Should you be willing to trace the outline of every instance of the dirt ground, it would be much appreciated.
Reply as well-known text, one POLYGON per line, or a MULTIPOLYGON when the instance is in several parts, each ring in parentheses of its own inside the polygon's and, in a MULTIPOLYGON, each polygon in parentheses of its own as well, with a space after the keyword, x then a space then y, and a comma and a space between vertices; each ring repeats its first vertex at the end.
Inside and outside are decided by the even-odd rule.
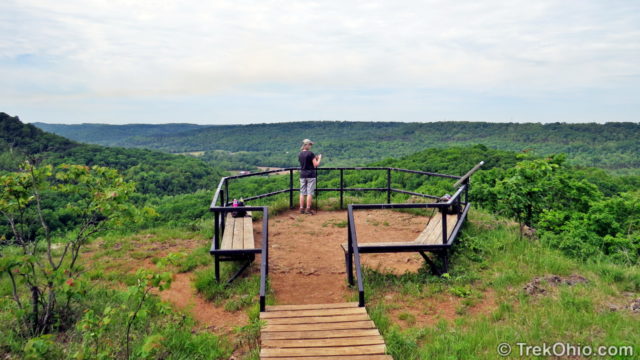
MULTIPOLYGON (((347 287, 344 254, 341 244, 347 242, 346 211, 321 211, 314 215, 303 215, 296 211, 288 211, 270 218, 269 229, 269 256, 270 268, 269 279, 277 304, 307 304, 340 302, 353 300, 355 292, 347 287)), ((196 291, 192 282, 193 272, 175 274, 171 288, 158 293, 162 300, 169 302, 177 308, 189 311, 203 328, 213 332, 230 334, 234 328, 248 324, 248 318, 245 311, 230 312, 205 300, 196 291)), ((414 240, 427 224, 429 217, 386 210, 356 211, 355 218, 359 242, 401 242, 414 240)), ((430 325, 442 318, 449 320, 455 318, 460 302, 456 297, 429 300, 424 303, 406 304, 400 309, 391 311, 391 316, 396 317, 409 307, 420 325, 430 325), (438 302, 438 311, 429 312, 431 301, 438 302)), ((423 265, 423 260, 418 253, 392 253, 388 254, 363 254, 361 259, 364 266, 397 274, 416 271, 423 265)), ((158 244, 153 241, 153 235, 141 236, 141 247, 146 253, 162 256, 172 252, 188 252, 202 245, 198 239, 178 239, 158 244)), ((110 268, 117 268, 125 272, 134 272, 139 268, 155 268, 150 257, 135 259, 127 257, 113 261, 110 268)), ((487 306, 493 306, 493 294, 488 294, 483 301, 468 310, 473 314, 487 306)), ((262 227, 261 221, 255 221, 254 226, 255 237, 259 247, 262 227)), ((258 273, 260 257, 246 273, 258 273)), ((90 259, 94 252, 89 250, 85 257, 90 259)))
POLYGON ((170 288, 157 294, 162 300, 170 303, 179 308, 190 312, 195 320, 204 328, 215 333, 229 333, 236 327, 246 325, 249 321, 247 313, 243 311, 228 312, 221 306, 217 306, 201 297, 196 291, 192 283, 192 273, 181 273, 175 274, 170 288))
MULTIPOLYGON (((347 242, 346 211, 321 211, 314 215, 303 215, 296 211, 289 211, 269 219, 269 260, 270 270, 269 277, 277 304, 302 304, 339 302, 347 300, 352 293, 346 286, 346 278, 344 253, 340 244, 347 242)), ((430 218, 386 210, 356 211, 355 218, 359 243, 370 242, 413 241, 424 228, 430 218)), ((372 268, 385 269, 390 272, 401 274, 407 271, 417 271, 423 261, 418 253, 397 253, 395 254, 370 254, 362 255, 362 264, 372 268)), ((261 223, 255 222, 256 238, 260 239, 261 223)))

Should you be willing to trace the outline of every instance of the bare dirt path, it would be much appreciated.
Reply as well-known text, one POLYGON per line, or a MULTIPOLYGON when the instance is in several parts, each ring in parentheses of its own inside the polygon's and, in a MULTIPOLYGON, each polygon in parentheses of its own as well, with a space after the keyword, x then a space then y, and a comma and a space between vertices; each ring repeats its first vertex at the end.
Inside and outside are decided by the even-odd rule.
POLYGON ((158 293, 161 299, 170 303, 182 310, 190 312, 195 320, 202 326, 208 330, 220 334, 230 334, 234 328, 248 324, 249 320, 246 311, 227 311, 221 306, 217 306, 200 296, 193 286, 192 279, 192 273, 180 273, 175 274, 170 288, 158 293))
MULTIPOLYGON (((269 258, 270 272, 268 276, 278 304, 304 304, 342 302, 349 299, 352 292, 346 285, 344 254, 340 244, 347 242, 346 211, 321 211, 314 215, 303 215, 296 211, 290 211, 270 218, 269 241, 270 248, 269 258)), ((357 211, 355 218, 359 242, 404 241, 412 241, 424 228, 429 218, 387 210, 373 210, 371 211, 357 211)), ((401 274, 407 271, 416 271, 422 265, 423 259, 416 253, 397 253, 395 254, 368 254, 362 256, 362 264, 372 268, 385 269, 390 272, 401 274)), ((255 228, 258 239, 261 228, 260 222, 255 222, 255 228)))
MULTIPOLYGON (((131 257, 134 251, 128 251, 117 259, 107 255, 101 256, 105 249, 101 249, 99 240, 82 255, 86 264, 94 264, 98 262, 109 262, 104 271, 112 271, 124 274, 132 274, 142 268, 156 271, 158 268, 151 258, 164 258, 167 254, 177 252, 188 253, 193 251, 207 241, 206 239, 192 238, 173 238, 166 240, 158 241, 156 235, 150 234, 131 236, 127 241, 131 242, 137 253, 137 257, 131 257)), ((162 300, 171 304, 181 310, 188 311, 198 323, 200 327, 219 334, 232 334, 234 328, 248 324, 248 314, 244 311, 229 312, 225 310, 223 306, 217 306, 200 295, 194 287, 193 282, 193 272, 174 274, 172 283, 169 289, 159 292, 155 292, 162 300)), ((125 288, 124 283, 114 283, 115 287, 125 288)))

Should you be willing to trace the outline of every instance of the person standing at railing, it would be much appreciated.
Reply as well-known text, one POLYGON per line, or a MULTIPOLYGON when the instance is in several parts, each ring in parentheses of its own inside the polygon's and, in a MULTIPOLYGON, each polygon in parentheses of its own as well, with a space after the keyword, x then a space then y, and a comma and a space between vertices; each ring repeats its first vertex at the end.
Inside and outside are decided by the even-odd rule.
POLYGON ((304 139, 299 153, 300 171, 300 214, 306 214, 313 215, 312 206, 313 196, 316 186, 317 172, 316 168, 319 166, 323 156, 320 154, 316 156, 311 150, 314 143, 308 139, 304 139), (305 197, 306 199, 306 210, 305 207, 305 197))

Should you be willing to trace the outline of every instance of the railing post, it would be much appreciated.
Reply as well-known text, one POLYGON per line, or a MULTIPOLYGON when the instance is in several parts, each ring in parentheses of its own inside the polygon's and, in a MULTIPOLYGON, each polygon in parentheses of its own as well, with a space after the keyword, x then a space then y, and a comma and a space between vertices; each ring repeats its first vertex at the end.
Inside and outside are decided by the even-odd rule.
MULTIPOLYGON (((224 218, 223 216, 223 221, 219 221, 220 216, 216 211, 216 214, 218 214, 218 218, 216 222, 218 225, 219 223, 219 233, 223 234, 225 229, 225 223, 224 218)), ((226 206, 225 200, 226 202, 225 196, 228 196, 228 193, 221 189, 220 194, 222 196, 220 196, 222 204, 222 206, 226 206)))
POLYGON ((225 180, 225 189, 224 194, 226 195, 226 199, 224 196, 223 199, 222 206, 227 206, 227 205, 229 198, 229 180, 225 180))
POLYGON ((289 172, 289 203, 290 209, 293 209, 294 208, 293 201, 293 169, 290 169, 289 172))
POLYGON ((340 209, 343 209, 344 205, 344 196, 343 198, 344 192, 344 170, 342 169, 340 169, 340 209))
POLYGON ((389 167, 387 170, 387 203, 390 204, 391 202, 391 170, 389 167))
MULTIPOLYGON (((220 245, 219 243, 220 239, 219 219, 220 215, 218 211, 214 211, 214 248, 215 250, 219 249, 220 245)), ((217 282, 220 282, 220 271, 219 260, 217 255, 214 255, 214 259, 215 277, 217 282)))
POLYGON ((265 240, 266 244, 265 248, 266 254, 266 273, 268 276, 269 270, 269 243, 268 245, 269 237, 269 221, 268 208, 264 206, 263 215, 263 220, 266 224, 265 226, 264 224, 265 240))
POLYGON ((268 207, 264 206, 266 207, 262 207, 263 216, 262 231, 261 266, 260 294, 259 292, 260 299, 260 312, 264 312, 266 309, 266 303, 267 285, 269 268, 268 259, 268 254, 269 248, 268 244, 269 238, 268 230, 269 232, 268 221, 269 223, 268 207))
POLYGON ((353 242, 351 230, 351 218, 352 217, 348 216, 348 222, 347 226, 348 232, 348 240, 347 247, 346 262, 348 281, 349 285, 354 286, 353 261, 353 242))
POLYGON ((318 190, 319 183, 318 179, 319 169, 316 168, 316 173, 315 171, 316 177, 316 186, 314 190, 314 203, 316 213, 318 211, 319 203, 319 194, 320 192, 318 190))
POLYGON ((445 244, 446 244, 448 240, 447 235, 447 208, 442 208, 441 212, 442 214, 442 243, 445 244))
POLYGON ((466 186, 465 189, 465 204, 468 204, 469 200, 469 194, 468 196, 469 190, 470 178, 466 178, 468 179, 466 180, 464 186, 466 186))

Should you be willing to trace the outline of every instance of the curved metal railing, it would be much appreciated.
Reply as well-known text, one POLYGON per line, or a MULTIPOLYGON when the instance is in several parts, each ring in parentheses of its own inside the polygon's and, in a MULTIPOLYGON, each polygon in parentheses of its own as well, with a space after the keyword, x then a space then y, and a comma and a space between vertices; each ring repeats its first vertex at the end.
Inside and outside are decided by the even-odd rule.
MULTIPOLYGON (((387 192, 387 204, 370 204, 348 205, 348 249, 354 256, 360 306, 364 306, 364 288, 353 213, 353 209, 382 208, 423 208, 446 207, 461 199, 464 193, 464 203, 468 203, 469 176, 483 164, 480 163, 465 175, 461 176, 389 167, 337 167, 317 168, 318 172, 333 171, 339 171, 339 188, 328 188, 316 187, 316 194, 323 192, 339 192, 340 208, 344 209, 344 193, 349 192, 359 192, 370 191, 387 192), (392 176, 393 172, 414 174, 432 177, 438 177, 458 180, 458 188, 454 195, 445 203, 403 204, 392 204, 392 193, 398 193, 438 200, 442 197, 392 187, 392 176), (344 171, 386 171, 386 187, 345 187, 344 171)), ((229 191, 229 183, 237 179, 261 176, 277 173, 288 173, 289 179, 289 184, 287 188, 243 198, 245 202, 261 199, 285 193, 289 193, 289 205, 292 209, 294 205, 293 194, 300 189, 294 186, 294 172, 299 171, 299 168, 284 168, 280 169, 224 177, 220 180, 210 206, 210 210, 214 213, 214 236, 212 250, 218 249, 222 233, 224 229, 224 213, 236 210, 231 206, 229 191)), ((261 311, 265 310, 268 270, 268 220, 268 206, 244 206, 247 211, 263 211, 263 220, 260 295, 260 303, 261 311)), ((216 276, 220 270, 216 268, 216 276)), ((446 235, 446 221, 444 225, 446 235)), ((316 207, 318 202, 316 197, 316 207)))

